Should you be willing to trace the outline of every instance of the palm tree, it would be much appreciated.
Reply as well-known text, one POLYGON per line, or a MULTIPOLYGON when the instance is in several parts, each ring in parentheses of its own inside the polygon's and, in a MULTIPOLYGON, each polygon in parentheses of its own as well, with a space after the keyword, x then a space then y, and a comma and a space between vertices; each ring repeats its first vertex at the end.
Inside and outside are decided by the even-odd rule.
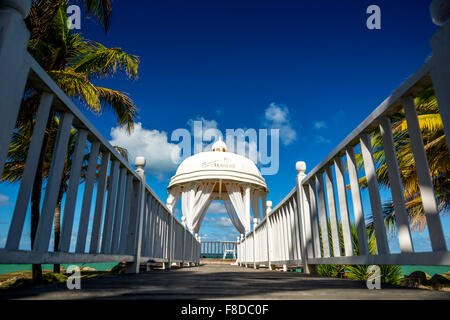
MULTIPOLYGON (((345 278, 359 280, 366 280, 369 278, 368 269, 369 265, 336 265, 318 265, 317 270, 320 275, 330 277, 345 278)), ((398 284, 402 281, 402 275, 401 266, 393 265, 379 265, 381 272, 381 283, 398 284)), ((373 255, 377 253, 375 232, 375 228, 368 227, 366 230, 369 254, 373 255)), ((357 231, 355 226, 352 222, 350 225, 353 250, 353 255, 359 255, 359 245, 357 231)), ((341 251, 345 254, 345 250, 342 226, 342 222, 338 224, 341 251)), ((328 222, 329 238, 331 238, 331 225, 329 219, 328 222)), ((333 256, 333 244, 330 242, 331 255, 333 256)))
MULTIPOLYGON (((35 0, 32 4, 30 13, 26 21, 31 33, 28 48, 29 52, 48 73, 67 95, 99 115, 105 107, 116 114, 119 124, 124 125, 131 132, 136 117, 137 109, 126 93, 94 85, 91 80, 109 77, 118 72, 123 72, 131 80, 137 79, 138 74, 139 60, 138 56, 127 54, 119 48, 108 48, 96 42, 84 39, 80 33, 71 32, 67 26, 66 2, 61 0, 35 0)), ((39 218, 42 187, 50 161, 47 157, 51 154, 52 138, 51 132, 56 129, 54 120, 57 115, 51 112, 49 119, 43 143, 31 197, 31 244, 33 248, 39 218)), ((16 131, 24 133, 22 137, 23 146, 28 145, 29 141, 23 138, 31 136, 32 130, 37 109, 42 91, 31 89, 26 91, 25 98, 16 125, 16 131)), ((110 0, 85 0, 85 4, 89 11, 97 17, 106 31, 109 25, 110 7, 110 0)), ((7 161, 12 165, 17 164, 17 150, 20 146, 11 145, 7 161)), ((38 281, 42 280, 42 270, 40 265, 33 265, 33 279, 38 281)), ((4 170, 1 180, 10 181, 13 174, 8 170, 4 170)))
MULTIPOLYGON (((421 130, 434 188, 438 202, 439 210, 443 211, 450 208, 450 158, 443 129, 443 125, 433 87, 429 86, 415 100, 417 108, 419 126, 421 130)), ((423 209, 413 154, 411 148, 407 124, 403 111, 396 113, 391 119, 394 139, 394 144, 397 152, 398 164, 403 185, 407 211, 411 222, 411 230, 422 232, 426 226, 426 220, 423 209)), ((372 146, 378 181, 383 186, 387 188, 390 186, 380 132, 373 132, 372 137, 372 146)), ((393 228, 395 224, 395 213, 392 202, 390 201, 383 204, 383 210, 388 228, 393 228)), ((368 186, 365 176, 359 180, 363 188, 368 186)), ((359 169, 362 165, 362 156, 358 153, 357 158, 359 169)))

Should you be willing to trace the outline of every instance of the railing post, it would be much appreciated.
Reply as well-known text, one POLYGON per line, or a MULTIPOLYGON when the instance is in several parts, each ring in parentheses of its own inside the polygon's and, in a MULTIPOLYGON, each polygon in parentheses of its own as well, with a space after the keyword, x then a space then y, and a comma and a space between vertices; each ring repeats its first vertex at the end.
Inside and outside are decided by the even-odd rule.
POLYGON ((27 52, 27 46, 30 35, 24 20, 29 13, 31 6, 31 0, 0 0, 0 79, 3 79, 0 83, 0 113, 3 115, 0 118, 0 172, 2 172, 9 148, 11 138, 15 125, 20 107, 29 71, 29 67, 25 61, 25 56, 27 52))
POLYGON ((240 242, 241 244, 241 248, 242 256, 241 265, 245 267, 246 265, 246 258, 245 241, 244 234, 241 234, 241 238, 240 242))
MULTIPOLYGON (((299 221, 300 226, 299 227, 301 233, 300 242, 301 254, 301 258, 303 266, 303 273, 309 274, 314 273, 315 265, 308 264, 308 254, 306 251, 308 238, 307 240, 305 235, 311 235, 311 230, 306 230, 306 228, 311 228, 311 226, 306 220, 304 216, 305 214, 305 196, 303 190, 302 184, 303 180, 306 176, 305 172, 306 170, 306 163, 302 161, 296 162, 296 169, 298 173, 296 178, 297 194, 297 206, 299 221)), ((310 242, 313 239, 309 239, 310 242)))
POLYGON ((171 206, 168 202, 167 205, 169 209, 170 216, 168 241, 168 269, 171 269, 172 262, 173 248, 173 224, 174 220, 173 211, 176 209, 171 206))
POLYGON ((237 239, 236 244, 236 248, 237 256, 236 261, 237 265, 241 266, 239 265, 241 265, 240 259, 241 261, 240 245, 240 236, 238 236, 237 239))
POLYGON ((141 180, 138 199, 136 223, 135 242, 135 261, 127 266, 127 273, 139 273, 140 269, 141 248, 142 242, 143 225, 143 221, 145 206, 145 194, 146 190, 145 173, 144 169, 146 162, 144 157, 136 157, 135 161, 136 173, 140 176, 141 180))
POLYGON ((450 91, 449 89, 450 81, 450 1, 434 0, 430 6, 430 10, 433 22, 441 27, 431 39, 432 53, 432 61, 431 76, 436 95, 445 133, 448 150, 450 150, 450 91))
POLYGON ((271 245, 271 239, 273 239, 272 226, 271 222, 269 218, 269 214, 272 210, 272 201, 266 201, 266 214, 265 212, 266 217, 267 229, 266 227, 267 237, 267 256, 268 266, 269 270, 272 270, 271 262, 271 258, 270 251, 273 245, 272 243, 271 245))
POLYGON ((196 249, 197 255, 196 261, 196 266, 199 266, 200 265, 199 261, 200 263, 200 259, 201 243, 201 237, 199 236, 198 235, 197 251, 196 249))
POLYGON ((186 220, 185 216, 182 216, 183 234, 183 239, 182 256, 182 261, 180 267, 184 267, 185 260, 186 244, 186 231, 187 233, 186 226, 186 220))
POLYGON ((258 220, 259 219, 255 218, 253 220, 253 254, 253 265, 254 269, 257 269, 256 260, 256 229, 258 225, 258 220))
POLYGON ((194 247, 193 251, 194 253, 192 258, 194 267, 195 266, 197 266, 197 255, 198 247, 199 237, 198 233, 195 233, 194 236, 195 240, 193 246, 194 247))

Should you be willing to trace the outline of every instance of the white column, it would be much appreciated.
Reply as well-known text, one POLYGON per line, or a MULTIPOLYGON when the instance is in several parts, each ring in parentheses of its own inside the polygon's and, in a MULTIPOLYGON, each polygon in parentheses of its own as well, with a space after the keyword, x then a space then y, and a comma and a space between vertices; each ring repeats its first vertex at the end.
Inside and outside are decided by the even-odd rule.
POLYGON ((250 222, 251 224, 251 217, 250 213, 251 209, 251 202, 250 193, 251 189, 250 185, 245 185, 244 188, 244 195, 245 211, 247 218, 247 225, 244 226, 246 234, 249 232, 250 232, 251 227, 250 222))

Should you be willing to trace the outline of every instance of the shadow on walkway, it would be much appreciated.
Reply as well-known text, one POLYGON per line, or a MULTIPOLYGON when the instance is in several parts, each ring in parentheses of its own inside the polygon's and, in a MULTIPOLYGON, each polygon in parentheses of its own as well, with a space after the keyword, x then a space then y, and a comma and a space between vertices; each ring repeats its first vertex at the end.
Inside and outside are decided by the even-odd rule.
POLYGON ((317 276, 307 276, 299 273, 249 269, 230 265, 208 264, 197 267, 167 270, 155 270, 140 274, 118 275, 109 275, 98 278, 83 279, 81 283, 81 290, 68 290, 65 284, 55 284, 20 290, 0 291, 0 299, 139 299, 250 299, 254 300, 269 299, 273 300, 322 299, 354 300, 365 299, 450 299, 450 292, 444 292, 405 288, 383 285, 381 290, 368 290, 365 282, 345 279, 326 278, 317 276))

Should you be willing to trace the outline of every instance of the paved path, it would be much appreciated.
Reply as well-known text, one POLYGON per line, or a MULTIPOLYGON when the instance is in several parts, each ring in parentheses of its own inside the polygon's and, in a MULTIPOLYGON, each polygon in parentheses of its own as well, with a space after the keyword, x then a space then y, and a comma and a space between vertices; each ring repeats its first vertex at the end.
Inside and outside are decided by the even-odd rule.
POLYGON ((443 292, 415 289, 385 287, 380 290, 368 290, 363 282, 359 281, 306 276, 299 273, 262 270, 255 270, 236 266, 215 264, 210 264, 196 267, 168 270, 156 270, 136 275, 110 275, 95 279, 83 279, 81 283, 82 289, 71 291, 62 284, 42 286, 38 288, 5 293, 0 291, 0 299, 10 298, 18 299, 148 299, 284 299, 382 299, 450 299, 450 292, 443 292))

